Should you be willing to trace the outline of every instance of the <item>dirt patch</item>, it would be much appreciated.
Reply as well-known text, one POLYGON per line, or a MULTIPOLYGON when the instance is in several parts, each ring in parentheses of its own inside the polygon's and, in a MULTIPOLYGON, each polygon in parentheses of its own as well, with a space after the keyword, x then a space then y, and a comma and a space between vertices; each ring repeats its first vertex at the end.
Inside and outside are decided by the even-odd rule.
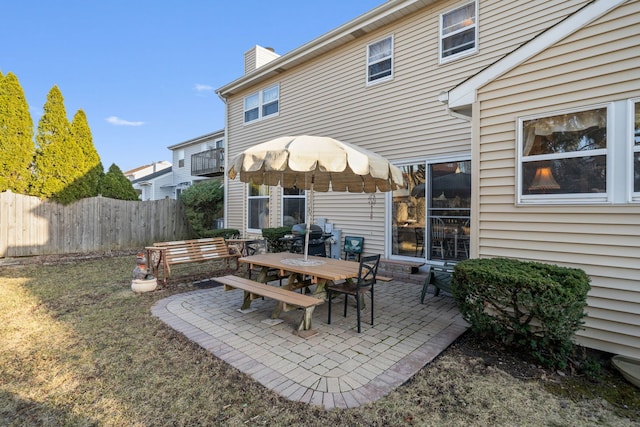
POLYGON ((595 350, 576 347, 575 354, 567 368, 563 370, 546 368, 538 364, 527 352, 514 349, 492 340, 477 336, 468 331, 456 340, 441 356, 450 356, 460 360, 467 359, 469 364, 482 364, 484 369, 501 371, 518 380, 536 382, 545 389, 555 395, 579 402, 589 399, 602 399, 613 406, 617 415, 632 419, 640 419, 640 391, 622 377, 613 367, 610 362, 612 354, 595 350), (585 363, 592 369, 585 369, 585 363))
MULTIPOLYGON (((5 266, 34 265, 44 265, 67 264, 88 260, 97 259, 130 256, 135 257, 135 254, 139 251, 130 249, 128 250, 117 250, 105 252, 97 252, 66 254, 59 254, 17 257, 10 257, 0 258, 0 267, 5 266)), ((132 265, 135 265, 135 258, 133 258, 132 265)))

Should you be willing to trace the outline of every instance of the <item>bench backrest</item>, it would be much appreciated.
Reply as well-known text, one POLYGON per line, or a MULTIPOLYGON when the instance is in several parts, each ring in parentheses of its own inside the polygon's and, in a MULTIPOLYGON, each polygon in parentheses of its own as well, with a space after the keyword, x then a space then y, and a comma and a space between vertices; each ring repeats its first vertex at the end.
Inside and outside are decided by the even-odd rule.
POLYGON ((230 253, 229 248, 223 237, 217 237, 213 238, 208 238, 178 241, 162 242, 153 243, 153 247, 163 248, 166 261, 170 264, 175 264, 191 262, 204 261, 220 258, 225 258, 236 255, 230 253))

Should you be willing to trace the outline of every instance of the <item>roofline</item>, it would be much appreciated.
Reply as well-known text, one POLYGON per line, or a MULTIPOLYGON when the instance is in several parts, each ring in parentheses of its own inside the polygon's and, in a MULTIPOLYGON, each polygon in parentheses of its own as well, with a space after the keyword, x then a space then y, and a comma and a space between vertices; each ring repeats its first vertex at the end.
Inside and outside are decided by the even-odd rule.
POLYGON ((507 55, 460 84, 451 90, 440 95, 439 99, 443 102, 447 103, 450 110, 464 112, 465 115, 469 115, 471 110, 470 106, 476 101, 478 89, 548 48, 566 37, 624 3, 627 0, 594 0, 557 24, 545 31, 507 55))
POLYGON ((172 172, 172 167, 168 167, 152 173, 141 177, 131 181, 133 185, 134 184, 138 183, 139 184, 158 178, 172 172))
POLYGON ((171 150, 196 143, 211 139, 217 135, 221 135, 219 136, 224 139, 225 129, 221 129, 216 131, 182 142, 166 147, 171 150))
POLYGON ((165 163, 170 165, 166 167, 171 167, 171 163, 170 162, 165 160, 160 160, 162 161, 153 162, 149 164, 137 167, 124 172, 122 173, 126 176, 127 175, 135 174, 137 172, 146 168, 152 167, 159 164, 165 163))
POLYGON ((408 15, 421 8, 435 3, 440 0, 389 0, 381 5, 289 52, 277 58, 249 73, 216 90, 217 94, 222 98, 226 98, 244 89, 288 70, 300 64, 311 60, 330 50, 334 49, 378 29, 391 22, 408 15))

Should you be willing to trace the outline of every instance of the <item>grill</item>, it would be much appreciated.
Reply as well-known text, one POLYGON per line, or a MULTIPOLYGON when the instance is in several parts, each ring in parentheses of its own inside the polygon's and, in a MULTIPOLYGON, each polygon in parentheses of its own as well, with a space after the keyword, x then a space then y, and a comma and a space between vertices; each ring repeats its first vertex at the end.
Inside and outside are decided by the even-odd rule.
MULTIPOLYGON (((311 224, 310 226, 309 245, 308 254, 318 256, 326 256, 325 238, 323 237, 324 231, 319 225, 311 224)), ((292 226, 291 232, 294 237, 291 247, 293 252, 302 253, 304 252, 304 244, 305 240, 306 224, 296 224, 292 226)))

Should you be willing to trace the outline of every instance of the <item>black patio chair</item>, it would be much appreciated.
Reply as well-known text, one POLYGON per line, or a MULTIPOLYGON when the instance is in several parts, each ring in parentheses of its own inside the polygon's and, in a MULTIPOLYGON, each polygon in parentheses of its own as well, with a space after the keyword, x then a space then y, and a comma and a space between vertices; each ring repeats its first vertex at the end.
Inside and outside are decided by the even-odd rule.
POLYGON ((442 290, 450 294, 452 293, 451 284, 452 277, 455 266, 455 263, 446 263, 443 265, 434 265, 430 266, 429 272, 425 280, 421 294, 421 302, 423 305, 429 285, 433 285, 435 287, 434 296, 438 296, 441 290, 442 290))
POLYGON ((357 332, 361 333, 361 300, 365 293, 370 293, 371 305, 371 326, 374 322, 374 287, 376 280, 377 272, 380 261, 380 255, 362 256, 360 260, 358 276, 356 280, 349 280, 327 286, 328 312, 328 324, 331 324, 331 300, 334 293, 344 294, 344 317, 347 317, 347 304, 349 295, 354 296, 356 300, 357 316, 357 332))

